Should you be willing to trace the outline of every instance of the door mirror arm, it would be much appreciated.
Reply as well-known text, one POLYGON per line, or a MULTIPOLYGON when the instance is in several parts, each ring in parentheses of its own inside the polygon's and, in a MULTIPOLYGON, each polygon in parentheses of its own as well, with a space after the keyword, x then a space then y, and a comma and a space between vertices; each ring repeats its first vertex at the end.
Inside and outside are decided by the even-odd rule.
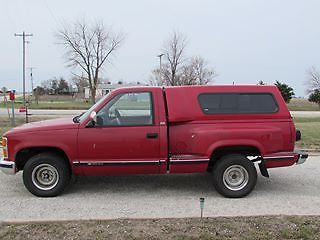
POLYGON ((85 126, 88 127, 95 127, 97 122, 97 115, 95 111, 92 111, 90 114, 90 119, 87 125, 85 126))

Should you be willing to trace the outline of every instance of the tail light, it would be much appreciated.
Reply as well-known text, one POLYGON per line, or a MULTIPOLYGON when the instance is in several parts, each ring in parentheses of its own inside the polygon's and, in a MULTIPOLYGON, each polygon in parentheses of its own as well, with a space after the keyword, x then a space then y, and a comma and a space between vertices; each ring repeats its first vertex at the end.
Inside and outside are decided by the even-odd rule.
POLYGON ((4 158, 8 158, 8 142, 6 137, 2 137, 1 146, 2 144, 3 152, 3 156, 4 158))

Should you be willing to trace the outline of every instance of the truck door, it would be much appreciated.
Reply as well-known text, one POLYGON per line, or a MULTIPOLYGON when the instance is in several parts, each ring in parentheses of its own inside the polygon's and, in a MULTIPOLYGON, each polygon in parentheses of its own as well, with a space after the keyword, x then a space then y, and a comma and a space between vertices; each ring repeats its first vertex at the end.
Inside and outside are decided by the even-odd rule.
POLYGON ((97 119, 95 127, 84 127, 79 129, 78 140, 78 159, 76 164, 81 166, 84 173, 91 174, 109 174, 132 173, 159 173, 160 166, 162 161, 160 157, 160 134, 157 114, 155 110, 155 97, 152 91, 132 91, 120 93, 107 102, 101 109, 97 111, 97 119))

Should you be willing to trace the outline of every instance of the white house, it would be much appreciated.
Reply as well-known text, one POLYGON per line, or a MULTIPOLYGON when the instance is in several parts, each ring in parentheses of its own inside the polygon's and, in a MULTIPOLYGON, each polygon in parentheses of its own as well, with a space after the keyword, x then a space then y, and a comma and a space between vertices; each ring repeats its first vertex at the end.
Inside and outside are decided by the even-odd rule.
MULTIPOLYGON (((105 83, 97 84, 96 97, 98 99, 107 94, 111 91, 118 88, 123 87, 131 87, 138 86, 142 86, 146 85, 139 82, 135 83, 119 83, 115 84, 109 83, 105 83)), ((86 87, 84 88, 85 92, 85 99, 89 99, 91 96, 91 91, 89 87, 86 87)))

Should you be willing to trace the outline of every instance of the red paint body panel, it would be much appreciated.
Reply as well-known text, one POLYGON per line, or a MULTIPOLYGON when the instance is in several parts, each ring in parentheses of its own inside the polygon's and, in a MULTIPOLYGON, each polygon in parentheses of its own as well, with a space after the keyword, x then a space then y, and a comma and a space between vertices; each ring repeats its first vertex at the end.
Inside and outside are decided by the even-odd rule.
MULTIPOLYGON (((207 170, 209 160, 214 152, 220 148, 238 146, 256 148, 262 157, 281 152, 293 152, 295 140, 295 128, 291 116, 281 95, 275 86, 253 86, 212 86, 162 87, 147 87, 125 88, 114 90, 92 109, 96 112, 112 99, 119 94, 135 92, 148 92, 152 94, 154 118, 154 124, 147 126, 127 126, 87 127, 90 120, 89 113, 84 120, 79 123, 75 123, 70 119, 58 119, 23 125, 4 134, 8 139, 9 160, 14 161, 18 152, 24 149, 42 147, 51 147, 61 149, 67 156, 74 173, 79 174, 165 173, 169 171, 173 173, 202 172, 207 170), (279 111, 269 114, 206 114, 201 110, 198 99, 201 93, 223 92, 272 93, 277 102, 279 111), (146 137, 148 133, 157 134, 157 138, 151 139, 146 137), (184 158, 169 158, 174 155, 189 156, 184 158)), ((294 158, 286 161, 273 159, 265 161, 268 168, 293 165, 298 160, 294 158)))
POLYGON ((16 158, 17 153, 21 150, 36 147, 50 147, 57 148, 63 150, 70 159, 76 158, 77 154, 77 136, 79 124, 73 123, 72 118, 65 118, 59 119, 47 120, 39 122, 25 124, 19 127, 17 127, 9 131, 4 135, 8 137, 8 146, 9 154, 8 158, 12 160, 16 158))
POLYGON ((265 165, 267 168, 271 168, 284 167, 291 166, 296 163, 297 160, 293 159, 289 160, 269 160, 265 161, 265 165))
POLYGON ((279 153, 275 153, 263 156, 265 165, 268 168, 284 167, 291 166, 297 162, 299 158, 299 153, 289 152, 277 152, 279 153))
MULTIPOLYGON (((78 156, 77 161, 99 162, 100 161, 116 161, 118 160, 132 162, 141 161, 159 161, 160 153, 160 139, 147 139, 146 136, 148 132, 157 133, 159 134, 159 126, 150 126, 146 127, 117 127, 95 128, 85 128, 79 129, 78 142, 78 156)), ((128 173, 125 171, 131 172, 135 169, 139 170, 136 166, 128 164, 128 167, 112 167, 114 173, 128 173)), ((159 173, 159 166, 155 164, 153 167, 148 166, 147 170, 153 173, 159 173)), ((104 167, 107 172, 109 172, 108 168, 104 167)), ((102 167, 93 167, 97 169, 102 167)), ((99 173, 103 170, 99 169, 99 173)))
POLYGON ((289 120, 283 121, 279 121, 269 120, 267 125, 266 121, 258 120, 252 120, 244 122, 237 120, 219 120, 214 121, 203 123, 189 122, 182 124, 170 124, 170 146, 172 154, 195 154, 208 157, 209 159, 213 151, 219 147, 232 146, 251 146, 259 149, 262 155, 274 152, 288 151, 288 152, 293 150, 293 145, 288 141, 291 137, 289 129, 289 120))

